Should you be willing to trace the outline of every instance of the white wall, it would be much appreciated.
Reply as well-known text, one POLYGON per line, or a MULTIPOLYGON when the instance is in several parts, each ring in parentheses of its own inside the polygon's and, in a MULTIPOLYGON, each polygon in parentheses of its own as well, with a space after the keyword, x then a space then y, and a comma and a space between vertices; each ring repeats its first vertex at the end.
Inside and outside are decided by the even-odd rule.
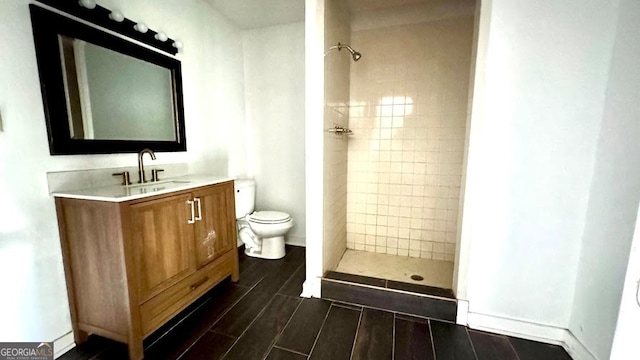
MULTIPOLYGON (((51 341, 71 331, 53 197, 48 194, 46 172, 136 165, 136 154, 50 157, 27 1, 9 0, 0 2, 0 43, 12 53, 2 58, 0 65, 0 106, 4 130, 0 135, 0 281, 3 290, 0 302, 0 340, 5 341, 51 341)), ((168 0, 159 1, 143 0, 133 2, 122 0, 98 1, 108 8, 118 7, 131 19, 144 21, 153 29, 163 29, 170 37, 183 40, 185 47, 179 58, 182 62, 188 152, 158 154, 158 163, 191 162, 196 169, 221 174, 237 175, 246 172, 243 138, 234 139, 233 134, 239 133, 236 129, 243 126, 243 107, 241 33, 208 5, 198 0, 176 2, 168 0)))
POLYGON ((325 0, 305 0, 305 170, 306 184, 305 189, 307 226, 306 231, 306 277, 302 295, 320 297, 320 278, 323 274, 323 264, 324 260, 323 247, 323 224, 324 220, 323 203, 324 192, 323 187, 324 178, 323 169, 324 137, 324 55, 325 0))
POLYGON ((305 35, 303 22, 243 31, 244 71, 244 81, 248 135, 247 142, 249 164, 248 175, 255 179, 257 184, 256 210, 274 210, 288 212, 294 218, 294 226, 286 236, 287 243, 305 245, 306 220, 305 215, 305 141, 304 103, 305 99, 304 78, 305 35))
POLYGON ((481 110, 474 113, 471 122, 462 242, 471 245, 467 273, 468 286, 466 297, 470 305, 469 323, 476 327, 499 327, 500 319, 514 320, 526 324, 568 328, 571 311, 578 261, 604 104, 617 9, 616 2, 588 1, 542 1, 484 0, 482 4, 483 18, 491 20, 487 29, 480 25, 480 37, 487 47, 475 75, 485 81, 474 90, 483 101, 481 110), (487 323, 487 319, 494 319, 496 324, 487 323))
POLYGON ((477 0, 431 0, 427 1, 395 1, 395 6, 374 6, 369 4, 365 5, 365 2, 357 2, 363 5, 362 8, 356 6, 353 10, 351 26, 353 31, 358 31, 377 28, 431 22, 468 15, 472 15, 477 0))
MULTIPOLYGON (((569 329, 598 359, 608 359, 611 350, 632 241, 640 197, 640 123, 640 68, 636 65, 640 55, 640 42, 637 36, 640 32, 640 4, 633 0, 622 0, 619 10, 618 23, 605 102, 604 112, 591 188, 575 288, 575 295, 569 329)), ((630 283, 636 281, 640 275, 637 271, 631 275, 630 283)), ((632 296, 627 289, 626 303, 631 303, 632 296)))

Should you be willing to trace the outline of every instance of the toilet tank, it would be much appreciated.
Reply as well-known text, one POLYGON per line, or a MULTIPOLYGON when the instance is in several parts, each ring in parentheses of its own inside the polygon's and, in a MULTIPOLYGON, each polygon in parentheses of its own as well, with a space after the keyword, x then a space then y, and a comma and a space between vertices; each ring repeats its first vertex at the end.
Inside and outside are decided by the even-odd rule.
POLYGON ((242 218, 246 215, 251 213, 254 211, 255 203, 255 192, 256 188, 255 181, 248 179, 239 179, 234 181, 235 201, 236 215, 236 219, 242 218))

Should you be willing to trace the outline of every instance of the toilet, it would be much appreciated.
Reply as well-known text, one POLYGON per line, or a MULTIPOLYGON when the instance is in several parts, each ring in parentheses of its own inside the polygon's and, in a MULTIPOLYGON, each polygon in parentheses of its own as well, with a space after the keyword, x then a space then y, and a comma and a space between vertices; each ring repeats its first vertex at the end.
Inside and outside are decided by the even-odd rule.
POLYGON ((245 246, 245 254, 252 257, 267 259, 279 259, 285 256, 285 245, 284 236, 290 230, 293 225, 293 220, 290 215, 284 212, 274 211, 254 211, 256 185, 254 180, 235 180, 234 184, 235 190, 235 202, 238 233, 238 237, 245 246))

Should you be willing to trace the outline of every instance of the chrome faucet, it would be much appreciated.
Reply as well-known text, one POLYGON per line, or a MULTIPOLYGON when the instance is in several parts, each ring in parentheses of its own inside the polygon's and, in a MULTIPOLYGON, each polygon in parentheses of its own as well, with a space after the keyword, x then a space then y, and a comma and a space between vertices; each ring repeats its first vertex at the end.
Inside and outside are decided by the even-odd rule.
POLYGON ((138 157, 138 169, 139 179, 138 183, 143 183, 147 182, 145 175, 143 160, 143 156, 146 152, 147 153, 149 154, 152 160, 156 160, 156 158, 155 153, 151 150, 147 148, 144 149, 139 152, 138 157))

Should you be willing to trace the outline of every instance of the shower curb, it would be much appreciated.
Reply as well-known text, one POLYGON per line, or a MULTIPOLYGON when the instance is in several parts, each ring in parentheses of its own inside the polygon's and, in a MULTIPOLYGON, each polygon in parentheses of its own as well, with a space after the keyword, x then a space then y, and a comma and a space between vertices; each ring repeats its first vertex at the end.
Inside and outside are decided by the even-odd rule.
POLYGON ((456 322, 457 306, 457 300, 443 297, 392 289, 371 285, 357 283, 323 277, 321 281, 321 297, 325 299, 361 305, 405 314, 452 322, 456 322))

